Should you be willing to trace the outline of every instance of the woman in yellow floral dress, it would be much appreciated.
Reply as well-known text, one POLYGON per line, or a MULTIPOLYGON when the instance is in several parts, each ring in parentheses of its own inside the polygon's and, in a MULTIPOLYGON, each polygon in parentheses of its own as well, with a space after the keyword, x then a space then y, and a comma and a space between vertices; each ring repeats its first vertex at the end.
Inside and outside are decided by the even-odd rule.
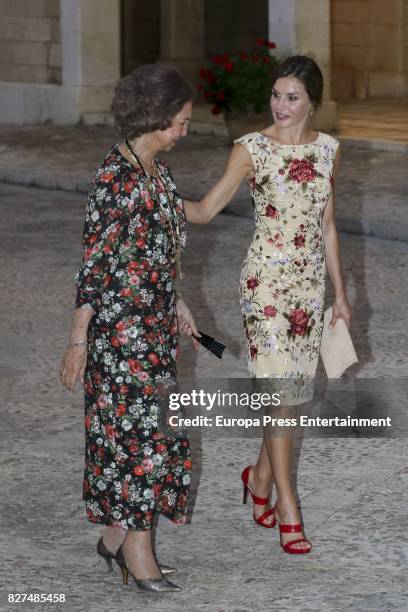
MULTIPOLYGON (((323 87, 322 73, 314 61, 304 55, 287 58, 278 68, 272 84, 271 106, 274 123, 261 132, 254 132, 236 140, 223 177, 199 203, 185 202, 187 219, 196 223, 207 223, 232 199, 243 178, 247 179, 254 204, 255 231, 243 265, 240 284, 241 306, 247 340, 249 373, 251 377, 280 379, 283 384, 282 411, 311 399, 322 334, 326 269, 333 285, 335 296, 331 326, 335 325, 338 318, 343 318, 349 327, 351 320, 351 311, 344 289, 340 263, 337 230, 335 225, 333 187, 339 160, 338 141, 327 134, 314 132, 309 125, 309 119, 321 102, 323 87)), ((283 551, 294 554, 308 553, 313 545, 303 534, 300 517, 291 483, 291 465, 293 436, 286 434, 279 436, 265 436, 256 465, 246 467, 242 474, 245 501, 249 491, 254 503, 254 520, 263 527, 272 528, 278 521, 283 551), (276 488, 277 501, 273 509, 269 505, 273 483, 276 488)))

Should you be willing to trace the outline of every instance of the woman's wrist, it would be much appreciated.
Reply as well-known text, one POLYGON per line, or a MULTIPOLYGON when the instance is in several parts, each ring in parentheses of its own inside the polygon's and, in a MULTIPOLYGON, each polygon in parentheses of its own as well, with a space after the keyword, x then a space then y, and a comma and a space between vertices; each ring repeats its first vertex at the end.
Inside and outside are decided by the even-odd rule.
POLYGON ((82 343, 87 343, 87 329, 83 329, 85 330, 80 330, 72 331, 69 337, 68 342, 69 344, 82 343))
POLYGON ((86 347, 87 345, 87 340, 82 339, 80 340, 70 340, 66 346, 66 349, 68 349, 76 347, 86 347))

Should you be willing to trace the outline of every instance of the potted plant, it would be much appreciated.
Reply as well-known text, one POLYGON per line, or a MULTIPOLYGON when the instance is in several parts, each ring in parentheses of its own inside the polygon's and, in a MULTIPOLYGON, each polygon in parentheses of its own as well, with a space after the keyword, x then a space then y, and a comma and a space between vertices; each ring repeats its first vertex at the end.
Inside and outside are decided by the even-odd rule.
POLYGON ((268 106, 271 90, 271 79, 272 73, 277 64, 277 60, 270 52, 277 47, 275 43, 262 38, 258 38, 254 49, 213 56, 209 62, 209 67, 200 69, 200 76, 203 82, 199 84, 198 88, 206 102, 212 104, 211 112, 217 116, 221 111, 224 115, 229 135, 231 141, 245 133, 265 126, 268 121, 268 106))

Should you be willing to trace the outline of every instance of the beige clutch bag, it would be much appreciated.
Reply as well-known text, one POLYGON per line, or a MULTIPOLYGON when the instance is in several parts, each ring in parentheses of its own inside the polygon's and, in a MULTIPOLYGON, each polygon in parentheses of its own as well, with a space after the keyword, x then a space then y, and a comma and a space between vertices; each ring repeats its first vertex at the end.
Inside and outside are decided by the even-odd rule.
POLYGON ((324 323, 320 351, 323 362, 328 378, 339 378, 344 372, 349 367, 358 361, 347 326, 344 320, 338 319, 334 328, 328 328, 332 317, 332 309, 331 307, 324 312, 324 323))

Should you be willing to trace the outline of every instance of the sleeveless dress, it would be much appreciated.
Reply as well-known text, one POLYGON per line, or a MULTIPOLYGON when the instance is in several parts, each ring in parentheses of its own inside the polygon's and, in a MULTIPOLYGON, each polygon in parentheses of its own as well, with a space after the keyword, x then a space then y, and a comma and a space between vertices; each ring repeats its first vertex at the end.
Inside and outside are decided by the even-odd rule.
POLYGON ((90 188, 83 238, 84 254, 76 279, 78 289, 76 303, 77 308, 91 307, 94 311, 88 330, 88 358, 85 376, 85 414, 86 444, 83 492, 88 520, 125 529, 147 530, 151 528, 154 514, 160 512, 175 522, 181 523, 185 520, 192 465, 188 439, 182 435, 169 435, 165 429, 163 412, 166 408, 160 388, 175 381, 178 337, 174 285, 176 274, 174 262, 171 258, 171 242, 165 219, 172 208, 177 219, 183 247, 186 239, 184 209, 169 169, 160 161, 159 166, 163 181, 153 178, 149 185, 142 170, 132 166, 115 146, 100 166, 90 188))
POLYGON ((311 399, 322 334, 325 281, 325 255, 322 225, 323 212, 332 192, 333 180, 333 163, 339 142, 328 134, 320 133, 314 142, 302 145, 278 144, 259 132, 253 132, 234 141, 245 146, 251 155, 256 172, 247 180, 254 204, 255 231, 242 268, 240 283, 240 301, 248 349, 248 369, 251 377, 285 379, 285 404, 299 404, 311 399))

